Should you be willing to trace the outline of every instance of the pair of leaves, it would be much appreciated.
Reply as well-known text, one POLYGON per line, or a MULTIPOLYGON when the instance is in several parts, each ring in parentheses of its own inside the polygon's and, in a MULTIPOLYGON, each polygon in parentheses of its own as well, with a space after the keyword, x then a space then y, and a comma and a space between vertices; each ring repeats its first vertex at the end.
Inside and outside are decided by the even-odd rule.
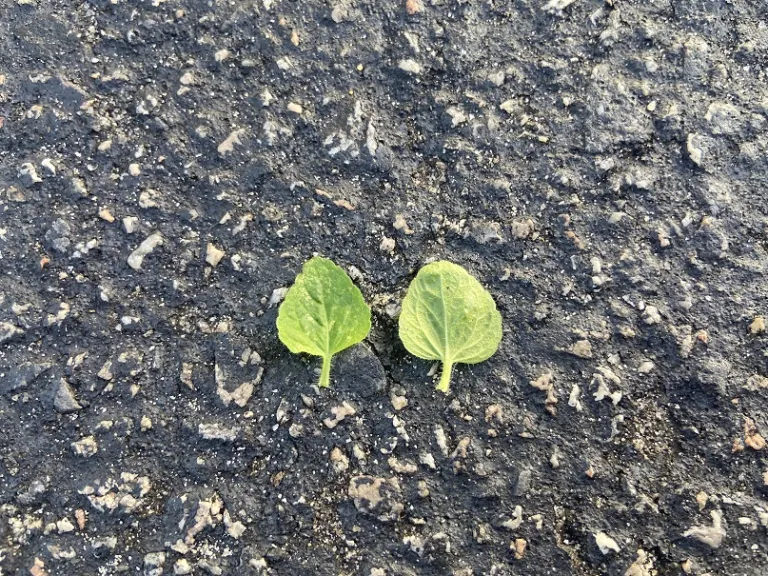
MULTIPOLYGON (((409 353, 423 359, 443 361, 443 371, 437 389, 448 393, 452 369, 456 363, 477 363, 486 360, 497 351, 502 337, 501 317, 491 296, 474 277, 458 265, 441 261, 423 267, 412 282, 403 303, 399 323, 399 335, 409 353)), ((279 339, 294 353, 306 353, 323 358, 319 385, 326 388, 330 382, 330 364, 333 355, 363 340, 371 329, 371 313, 359 290, 344 271, 327 258, 315 257, 306 262, 280 307, 277 320, 279 339)))

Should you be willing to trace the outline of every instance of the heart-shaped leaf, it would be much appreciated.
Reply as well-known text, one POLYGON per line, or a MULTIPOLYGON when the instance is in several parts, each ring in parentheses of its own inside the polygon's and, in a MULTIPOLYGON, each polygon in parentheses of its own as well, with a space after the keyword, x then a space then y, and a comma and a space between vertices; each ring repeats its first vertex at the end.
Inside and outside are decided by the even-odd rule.
POLYGON ((497 352, 502 336, 502 319, 491 296, 476 279, 460 266, 446 261, 440 261, 423 266, 411 283, 402 304, 402 310, 399 321, 399 335, 407 350, 412 354, 422 359, 443 361, 443 370, 437 389, 448 393, 452 369, 456 363, 474 364, 484 361, 497 352))
POLYGON ((371 313, 360 291, 352 282, 346 272, 330 260, 322 257, 314 257, 305 263, 293 286, 288 291, 278 311, 277 324, 279 338, 292 353, 306 353, 322 357, 323 361, 319 384, 322 388, 329 386, 331 359, 333 355, 363 340, 369 333, 371 326, 371 313))

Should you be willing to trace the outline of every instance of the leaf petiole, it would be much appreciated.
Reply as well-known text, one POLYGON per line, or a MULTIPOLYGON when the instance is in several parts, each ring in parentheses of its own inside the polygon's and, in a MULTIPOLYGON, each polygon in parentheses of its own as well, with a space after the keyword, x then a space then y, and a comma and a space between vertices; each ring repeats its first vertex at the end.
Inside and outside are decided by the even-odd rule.
POLYGON ((443 364, 441 377, 436 389, 447 394, 449 391, 450 382, 452 373, 453 366, 453 362, 444 362, 443 364))
POLYGON ((322 367, 319 382, 319 386, 322 388, 329 387, 330 383, 331 354, 323 357, 322 367))

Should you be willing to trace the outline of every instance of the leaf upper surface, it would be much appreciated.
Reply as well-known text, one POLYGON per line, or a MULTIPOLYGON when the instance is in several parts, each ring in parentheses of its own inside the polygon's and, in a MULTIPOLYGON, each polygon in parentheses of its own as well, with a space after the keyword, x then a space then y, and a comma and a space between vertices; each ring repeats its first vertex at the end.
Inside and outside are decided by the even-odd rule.
POLYGON ((363 340, 371 329, 371 313, 360 291, 352 282, 346 272, 330 260, 320 257, 314 257, 305 263, 293 286, 289 290, 278 312, 277 325, 279 339, 294 353, 306 353, 326 358, 363 340))

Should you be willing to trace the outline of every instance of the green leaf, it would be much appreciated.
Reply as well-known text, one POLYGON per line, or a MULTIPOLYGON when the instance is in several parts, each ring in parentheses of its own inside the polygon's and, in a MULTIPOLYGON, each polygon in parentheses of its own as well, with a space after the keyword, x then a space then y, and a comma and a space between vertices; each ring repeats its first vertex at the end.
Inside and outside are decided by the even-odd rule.
POLYGON ((287 293, 278 311, 277 324, 279 338, 292 353, 305 353, 322 357, 323 361, 319 384, 322 388, 329 386, 331 358, 335 354, 363 340, 369 333, 371 326, 371 313, 360 291, 353 283, 344 270, 327 258, 314 257, 303 265, 302 272, 297 276, 294 284, 287 293))
POLYGON ((399 336, 408 351, 419 358, 443 361, 443 371, 437 389, 448 393, 453 366, 457 363, 474 364, 486 360, 497 351, 502 337, 502 319, 491 296, 476 279, 460 266, 446 261, 439 261, 422 267, 409 287, 402 304, 402 310, 399 321, 399 336))

